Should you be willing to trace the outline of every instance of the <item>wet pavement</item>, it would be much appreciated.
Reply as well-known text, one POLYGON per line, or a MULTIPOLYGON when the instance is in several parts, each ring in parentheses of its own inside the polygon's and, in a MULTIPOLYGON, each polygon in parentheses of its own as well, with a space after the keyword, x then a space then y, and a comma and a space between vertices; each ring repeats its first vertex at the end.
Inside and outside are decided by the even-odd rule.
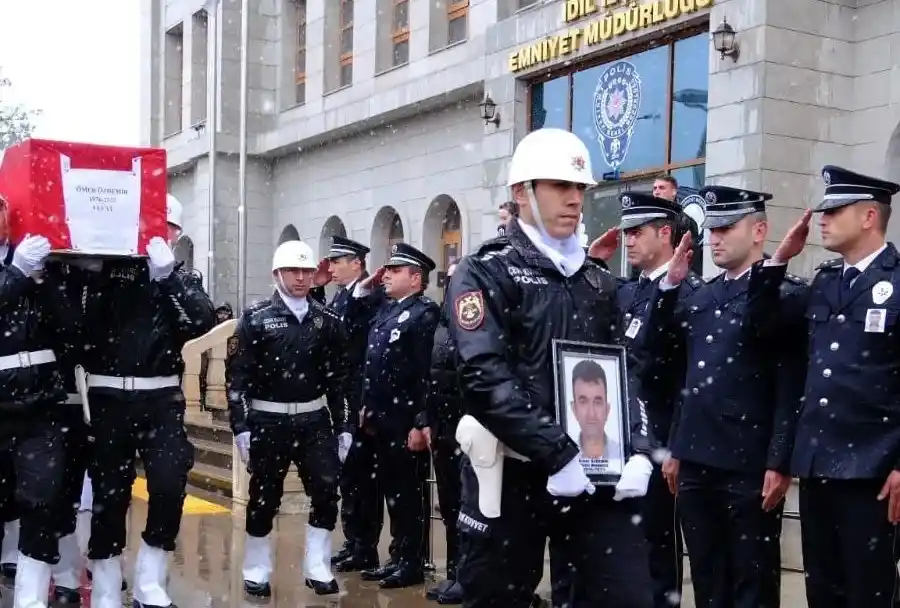
MULTIPOLYGON (((273 608, 421 608, 438 606, 424 598, 425 589, 431 584, 402 590, 381 591, 375 583, 362 582, 357 574, 339 575, 341 594, 336 596, 318 597, 303 586, 302 566, 306 515, 283 515, 277 520, 275 533, 275 567, 272 599, 258 601, 245 598, 242 589, 241 571, 244 513, 243 509, 213 497, 192 495, 188 498, 177 549, 171 563, 169 591, 179 608, 238 608, 262 606, 273 608)), ((146 517, 145 489, 138 479, 129 524, 129 562, 140 542, 140 536, 146 517)), ((783 607, 804 608, 803 575, 785 572, 783 578, 783 607)), ((440 521, 434 527, 434 558, 438 575, 442 572, 445 556, 440 521)), ((12 590, 10 584, 3 584, 1 608, 11 607, 12 590)), ((686 608, 694 607, 689 581, 682 606, 686 608)), ((539 590, 543 597, 548 597, 549 574, 539 590)), ((386 555, 389 538, 386 533, 382 537, 382 555, 386 555)), ((133 577, 130 562, 126 567, 126 579, 130 581, 133 577)), ((336 531, 334 541, 335 550, 339 547, 342 540, 336 531)))

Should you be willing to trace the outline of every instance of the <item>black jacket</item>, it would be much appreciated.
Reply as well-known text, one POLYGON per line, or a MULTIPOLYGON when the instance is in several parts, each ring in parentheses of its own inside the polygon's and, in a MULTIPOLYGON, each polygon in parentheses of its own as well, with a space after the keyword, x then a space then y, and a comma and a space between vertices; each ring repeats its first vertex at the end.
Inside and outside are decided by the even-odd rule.
MULTIPOLYGON (((86 353, 84 365, 88 373, 120 377, 156 377, 182 375, 184 366, 181 350, 185 343, 208 332, 215 324, 214 305, 204 290, 199 277, 178 267, 170 276, 160 281, 151 281, 146 260, 117 259, 104 261, 102 270, 88 274, 89 287, 85 300, 86 353)), ((129 399, 151 398, 159 394, 156 390, 128 392, 129 399)), ((122 399, 124 392, 113 389, 97 388, 96 392, 111 392, 122 399)))
POLYGON ((423 425, 430 427, 434 436, 454 437, 459 421, 463 414, 462 379, 460 372, 460 362, 456 347, 450 335, 447 305, 441 310, 441 318, 435 332, 432 353, 425 413, 423 425))
POLYGON ((726 282, 724 272, 684 298, 678 290, 658 291, 650 310, 646 343, 650 362, 664 367, 677 347, 672 340, 682 341, 688 362, 680 410, 675 416, 670 443, 673 456, 688 462, 738 472, 753 472, 771 469, 788 473, 798 413, 802 399, 806 364, 803 313, 809 287, 800 279, 786 274, 783 267, 766 267, 761 260, 743 277, 726 282))
MULTIPOLYGON (((0 357, 44 350, 53 350, 56 355, 66 348, 78 334, 78 315, 68 309, 69 300, 63 296, 67 289, 61 277, 48 274, 40 284, 14 266, 0 266, 0 331, 3 337, 0 341, 0 357)), ((33 407, 46 408, 48 402, 63 402, 66 398, 58 362, 0 370, 0 410, 21 411, 33 407)))
MULTIPOLYGON (((449 330, 461 357, 467 413, 472 415, 510 449, 526 457, 546 475, 556 473, 579 454, 578 448, 557 421, 552 340, 559 339, 601 344, 620 343, 622 337, 615 276, 588 259, 573 276, 566 278, 534 245, 514 220, 509 225, 506 235, 485 242, 476 253, 463 259, 452 278, 450 288, 454 312, 449 330)), ((654 447, 640 402, 634 399, 629 402, 632 451, 649 454, 654 447)))
POLYGON ((313 298, 308 298, 309 308, 301 323, 289 309, 277 291, 272 297, 245 310, 238 322, 236 333, 229 341, 226 363, 226 382, 231 424, 234 435, 247 431, 247 414, 251 399, 285 403, 314 401, 325 394, 336 433, 344 430, 347 415, 344 388, 350 369, 346 359, 346 337, 338 316, 313 298))

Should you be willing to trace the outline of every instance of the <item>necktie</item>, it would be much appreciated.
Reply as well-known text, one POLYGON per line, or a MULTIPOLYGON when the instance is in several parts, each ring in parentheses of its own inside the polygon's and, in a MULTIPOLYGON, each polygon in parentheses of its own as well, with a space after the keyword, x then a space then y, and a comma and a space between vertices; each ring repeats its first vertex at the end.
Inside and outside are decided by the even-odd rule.
POLYGON ((847 302, 851 289, 853 281, 862 273, 858 268, 851 266, 844 271, 841 283, 841 302, 847 302))

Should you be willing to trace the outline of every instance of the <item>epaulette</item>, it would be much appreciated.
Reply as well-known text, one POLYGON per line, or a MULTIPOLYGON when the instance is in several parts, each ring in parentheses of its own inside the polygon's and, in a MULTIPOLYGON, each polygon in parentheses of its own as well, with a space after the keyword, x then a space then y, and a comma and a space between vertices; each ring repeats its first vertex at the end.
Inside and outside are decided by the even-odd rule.
POLYGON ((794 285, 806 285, 807 283, 806 279, 797 275, 788 272, 785 274, 784 281, 794 285))
POLYGON ((325 315, 339 321, 340 317, 336 312, 317 300, 310 298, 308 299, 310 306, 321 312, 325 315))
POLYGON ((842 258, 832 258, 834 259, 827 260, 821 263, 815 270, 829 270, 838 268, 842 266, 844 262, 842 258))
POLYGON ((264 299, 259 301, 252 303, 245 308, 241 316, 250 316, 262 309, 270 305, 271 305, 271 299, 264 299))
POLYGON ((475 255, 480 261, 486 261, 492 258, 505 253, 512 249, 508 237, 504 236, 498 236, 485 242, 480 245, 475 255))

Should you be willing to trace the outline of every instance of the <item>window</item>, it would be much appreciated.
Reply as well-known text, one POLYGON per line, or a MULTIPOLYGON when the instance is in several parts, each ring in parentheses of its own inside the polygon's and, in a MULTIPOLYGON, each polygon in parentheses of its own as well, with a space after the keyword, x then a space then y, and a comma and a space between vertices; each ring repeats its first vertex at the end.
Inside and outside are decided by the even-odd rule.
MULTIPOLYGON (((680 171, 705 164, 705 150, 708 88, 708 35, 701 33, 685 38, 664 42, 642 52, 606 60, 597 65, 531 85, 531 128, 555 126, 569 129, 581 137, 590 150, 596 181, 627 180, 679 171, 678 175, 694 175, 698 171, 680 171), (629 111, 628 106, 635 98, 635 92, 639 92, 639 100, 633 110, 633 118, 618 132, 602 126, 602 115, 629 111), (624 78, 610 78, 611 71, 624 69, 630 71, 624 78)), ((687 179, 685 186, 697 180, 687 179)))
MULTIPOLYGON (((654 177, 668 173, 679 181, 679 197, 704 185, 708 84, 708 34, 694 29, 687 37, 665 39, 629 55, 605 56, 600 64, 567 73, 558 72, 530 87, 530 128, 556 127, 569 129, 583 140, 590 152, 594 177, 600 184, 585 195, 584 220, 589 239, 596 238, 606 229, 617 224, 620 214, 619 193, 630 190, 650 190, 654 177), (630 112, 631 119, 617 124, 617 116, 630 112)), ((611 261, 611 267, 627 272, 626 263, 618 257, 611 261)))
POLYGON ((392 66, 399 66, 409 62, 409 4, 408 0, 393 0, 392 31, 392 66))
POLYGON ((448 44, 458 43, 467 39, 467 20, 469 4, 469 0, 448 0, 447 6, 448 14, 448 44))
POLYGON ((353 42, 353 0, 340 0, 340 87, 348 86, 352 84, 353 42))
POLYGON ((295 80, 295 103, 301 104, 305 102, 306 75, 306 28, 307 24, 306 11, 306 0, 295 0, 296 6, 296 51, 294 72, 295 80))
POLYGON ((165 60, 164 113, 164 135, 169 136, 182 131, 183 108, 184 30, 181 23, 165 33, 165 60))

